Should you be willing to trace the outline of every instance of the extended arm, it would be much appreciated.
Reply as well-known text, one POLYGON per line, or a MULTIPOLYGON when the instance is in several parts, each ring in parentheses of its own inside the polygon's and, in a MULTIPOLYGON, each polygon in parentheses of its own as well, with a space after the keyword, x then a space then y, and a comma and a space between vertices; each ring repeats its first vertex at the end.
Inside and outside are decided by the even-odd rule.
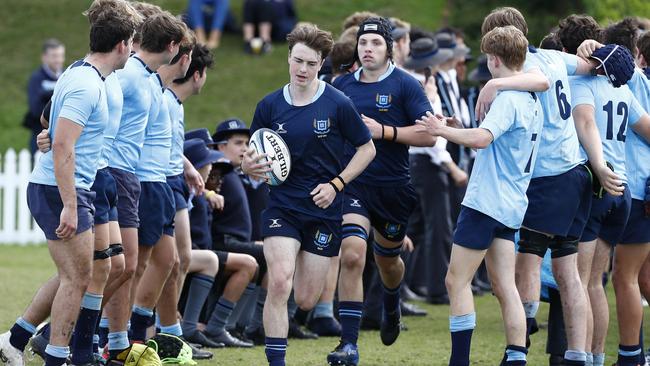
POLYGON ((198 195, 202 193, 204 188, 204 183, 203 179, 198 171, 194 167, 190 161, 183 155, 184 174, 186 182, 189 188, 194 191, 194 193, 198 195))
POLYGON ((436 140, 435 136, 418 133, 415 125, 403 127, 395 127, 381 124, 375 120, 362 114, 361 116, 363 121, 370 131, 373 139, 378 140, 382 140, 392 141, 407 145, 419 147, 430 147, 435 145, 436 140))
POLYGON ((430 113, 426 113, 428 114, 417 121, 416 129, 418 133, 444 137, 446 140, 468 147, 482 149, 487 147, 494 139, 492 134, 489 130, 482 128, 461 129, 447 126, 446 121, 441 118, 430 113))
POLYGON ((594 107, 587 104, 580 104, 573 109, 573 116, 577 134, 581 145, 587 154, 591 166, 603 187, 609 193, 616 196, 621 195, 624 189, 618 175, 608 168, 603 155, 602 142, 596 125, 594 107))
POLYGON ((498 92, 502 90, 512 90, 538 92, 546 91, 550 86, 548 79, 539 69, 533 68, 527 72, 520 74, 508 77, 492 79, 482 88, 479 94, 475 110, 477 116, 481 122, 488 111, 498 92))

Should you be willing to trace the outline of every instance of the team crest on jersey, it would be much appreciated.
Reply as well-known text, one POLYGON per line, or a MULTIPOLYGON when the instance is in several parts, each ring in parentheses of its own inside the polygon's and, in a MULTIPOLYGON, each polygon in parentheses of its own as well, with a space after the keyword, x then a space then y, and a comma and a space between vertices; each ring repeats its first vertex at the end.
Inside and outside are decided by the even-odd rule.
POLYGON ((317 247, 318 250, 322 250, 328 247, 330 243, 333 236, 332 234, 323 233, 318 230, 317 231, 315 235, 314 243, 317 247))
POLYGON ((390 223, 386 223, 385 227, 385 231, 387 235, 392 236, 394 236, 398 234, 401 228, 401 224, 390 223))
POLYGON ((330 119, 328 118, 324 120, 322 120, 314 119, 313 123, 314 133, 320 138, 328 137, 327 136, 327 135, 330 131, 330 119))
POLYGON ((384 112, 388 110, 391 106, 392 100, 392 95, 390 94, 386 95, 378 94, 380 93, 376 94, 376 105, 380 112, 384 112))

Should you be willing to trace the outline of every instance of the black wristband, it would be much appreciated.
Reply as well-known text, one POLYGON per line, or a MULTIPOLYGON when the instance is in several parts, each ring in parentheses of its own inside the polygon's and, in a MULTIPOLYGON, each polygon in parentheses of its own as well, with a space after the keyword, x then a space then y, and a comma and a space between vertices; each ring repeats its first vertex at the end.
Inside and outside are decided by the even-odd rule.
POLYGON ((337 193, 340 193, 341 192, 338 188, 334 183, 330 181, 329 183, 337 193))
POLYGON ((384 130, 385 126, 383 125, 381 125, 381 139, 383 140, 385 136, 385 128, 384 130))
POLYGON ((347 184, 344 180, 340 175, 337 175, 336 178, 340 180, 340 182, 343 184, 344 188, 347 184))
POLYGON ((393 136, 391 141, 394 142, 396 142, 397 138, 397 127, 393 126, 392 125, 393 131, 393 136))

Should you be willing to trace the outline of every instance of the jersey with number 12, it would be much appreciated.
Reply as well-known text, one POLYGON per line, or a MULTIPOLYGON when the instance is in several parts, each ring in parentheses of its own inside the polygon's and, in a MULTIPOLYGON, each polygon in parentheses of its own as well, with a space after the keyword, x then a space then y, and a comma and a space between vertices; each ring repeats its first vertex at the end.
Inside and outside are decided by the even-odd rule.
MULTIPOLYGON (((584 76, 570 78, 573 108, 582 105, 591 105, 594 109, 596 122, 602 142, 604 159, 613 165, 614 170, 623 181, 627 182, 625 161, 626 157, 625 145, 627 128, 635 124, 645 112, 626 84, 616 89, 610 84, 605 76, 588 77, 584 76)), ((586 158, 586 152, 581 148, 582 153, 586 158)))

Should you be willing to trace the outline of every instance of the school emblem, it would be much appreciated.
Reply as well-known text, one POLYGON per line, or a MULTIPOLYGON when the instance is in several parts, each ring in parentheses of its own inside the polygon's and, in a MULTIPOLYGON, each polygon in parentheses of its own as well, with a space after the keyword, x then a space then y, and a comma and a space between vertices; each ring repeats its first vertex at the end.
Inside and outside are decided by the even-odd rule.
POLYGON ((379 110, 381 112, 386 112, 391 106, 392 100, 392 96, 391 94, 385 95, 380 94, 376 94, 376 106, 379 110))
POLYGON ((239 126, 238 122, 233 120, 234 121, 230 121, 228 125, 229 127, 229 129, 237 129, 239 126))
POLYGON ((386 234, 392 237, 397 235, 399 232, 401 228, 401 224, 390 223, 386 223, 385 228, 385 230, 386 234))
POLYGON ((328 137, 327 136, 327 135, 330 131, 330 119, 328 118, 324 120, 320 120, 314 119, 313 123, 314 133, 320 138, 328 137))
POLYGON ((323 233, 319 231, 318 229, 315 235, 314 243, 317 247, 318 250, 322 250, 327 248, 329 245, 331 241, 333 235, 331 234, 323 233))

